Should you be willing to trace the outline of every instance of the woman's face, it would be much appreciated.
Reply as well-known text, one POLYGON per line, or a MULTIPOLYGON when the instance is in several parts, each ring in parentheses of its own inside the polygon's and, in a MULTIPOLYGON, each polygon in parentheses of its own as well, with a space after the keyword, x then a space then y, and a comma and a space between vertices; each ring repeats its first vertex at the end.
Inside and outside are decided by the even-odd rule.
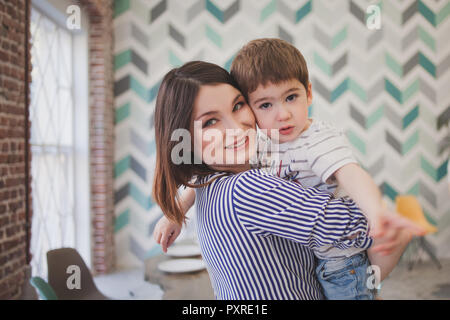
POLYGON ((255 118, 250 108, 241 93, 237 89, 230 85, 226 84, 219 84, 215 85, 202 85, 199 91, 194 104, 193 120, 191 126, 191 133, 194 138, 194 151, 197 158, 201 156, 204 163, 216 170, 226 170, 234 172, 238 172, 247 169, 250 157, 256 152, 256 143, 255 118))

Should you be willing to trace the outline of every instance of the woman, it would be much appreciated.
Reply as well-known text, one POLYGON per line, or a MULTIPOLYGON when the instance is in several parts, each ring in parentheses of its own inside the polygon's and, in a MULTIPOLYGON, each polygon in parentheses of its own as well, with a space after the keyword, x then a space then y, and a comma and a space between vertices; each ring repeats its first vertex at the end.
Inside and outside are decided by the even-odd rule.
MULTIPOLYGON (((368 248, 372 243, 367 234, 367 221, 352 201, 337 199, 313 189, 303 189, 300 185, 286 181, 250 167, 249 160, 255 149, 255 118, 233 79, 227 71, 216 65, 203 62, 191 62, 169 72, 163 80, 158 95, 155 113, 155 134, 157 149, 157 159, 153 189, 153 195, 168 219, 181 223, 184 219, 183 209, 177 199, 177 190, 182 185, 196 187, 197 211, 197 231, 203 258, 206 264, 217 299, 322 299, 321 291, 314 273, 314 255, 310 249, 320 245, 331 244, 342 248, 353 246, 368 248), (172 158, 178 142, 171 139, 173 132, 181 129, 188 130, 193 138, 188 148, 184 148, 179 156, 189 160, 180 164, 172 158)), ((410 236, 400 231, 407 230, 419 231, 403 220, 395 216, 384 219, 389 231, 379 240, 379 250, 392 255, 392 261, 397 261, 410 236)), ((163 237, 167 242, 168 234, 163 237)))

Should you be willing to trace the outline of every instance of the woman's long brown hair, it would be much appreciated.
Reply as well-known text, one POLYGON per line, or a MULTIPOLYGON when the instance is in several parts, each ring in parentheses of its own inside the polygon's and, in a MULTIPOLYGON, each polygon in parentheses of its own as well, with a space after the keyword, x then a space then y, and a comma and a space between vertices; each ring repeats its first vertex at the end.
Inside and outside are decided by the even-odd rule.
POLYGON ((238 89, 236 82, 226 70, 217 65, 200 61, 192 61, 172 70, 166 74, 160 86, 156 102, 154 121, 155 125, 155 137, 157 154, 155 171, 153 183, 153 198, 160 207, 167 218, 180 224, 185 222, 185 217, 178 201, 178 190, 181 185, 190 186, 190 180, 195 176, 201 177, 216 172, 204 164, 194 164, 194 155, 191 141, 191 163, 174 164, 171 159, 172 149, 180 142, 171 140, 172 132, 177 129, 190 129, 191 125, 194 103, 201 86, 206 85, 228 84, 238 89))

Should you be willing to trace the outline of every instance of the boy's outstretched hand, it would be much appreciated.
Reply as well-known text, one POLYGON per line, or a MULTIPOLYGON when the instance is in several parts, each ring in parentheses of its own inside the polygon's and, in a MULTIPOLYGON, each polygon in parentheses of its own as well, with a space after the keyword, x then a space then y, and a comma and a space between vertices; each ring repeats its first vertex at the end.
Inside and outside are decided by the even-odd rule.
POLYGON ((167 253, 167 248, 173 243, 181 232, 182 226, 176 223, 169 220, 163 215, 157 223, 153 232, 153 236, 156 242, 161 245, 163 252, 167 253))
POLYGON ((387 210, 379 217, 379 221, 377 225, 376 232, 371 232, 371 236, 377 240, 377 245, 373 249, 374 251, 383 255, 388 255, 392 253, 403 239, 401 235, 408 234, 411 236, 422 236, 426 234, 426 230, 412 221, 396 213, 387 210))

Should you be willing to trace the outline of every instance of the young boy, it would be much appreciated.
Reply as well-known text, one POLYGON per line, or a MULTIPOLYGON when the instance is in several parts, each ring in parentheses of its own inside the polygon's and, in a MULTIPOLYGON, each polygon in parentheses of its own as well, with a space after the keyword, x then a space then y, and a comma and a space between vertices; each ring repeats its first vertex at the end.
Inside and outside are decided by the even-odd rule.
MULTIPOLYGON (((343 189, 358 205, 367 217, 373 234, 378 231, 379 217, 384 210, 380 192, 371 178, 357 163, 343 134, 331 125, 321 121, 308 118, 308 108, 312 101, 312 92, 306 63, 300 51, 290 44, 280 39, 258 39, 248 43, 239 51, 232 64, 231 71, 255 115, 259 129, 267 130, 268 138, 279 147, 279 153, 275 156, 260 151, 268 146, 258 145, 258 166, 282 178, 297 182, 306 187, 314 187, 324 192, 335 193, 337 185, 343 189)), ((366 282, 368 268, 370 264, 365 251, 357 248, 341 249, 331 246, 325 246, 314 251, 318 261, 316 272, 327 299, 373 299, 372 291, 368 289, 366 282)), ((185 212, 194 204, 195 192, 188 188, 182 195, 180 201, 185 212)), ((158 223, 166 223, 165 229, 173 233, 167 245, 171 245, 179 233, 181 227, 166 220, 158 223)), ((384 265, 383 257, 377 255, 369 250, 370 261, 375 265, 384 265)), ((155 236, 158 243, 164 235, 160 232, 155 236)))

